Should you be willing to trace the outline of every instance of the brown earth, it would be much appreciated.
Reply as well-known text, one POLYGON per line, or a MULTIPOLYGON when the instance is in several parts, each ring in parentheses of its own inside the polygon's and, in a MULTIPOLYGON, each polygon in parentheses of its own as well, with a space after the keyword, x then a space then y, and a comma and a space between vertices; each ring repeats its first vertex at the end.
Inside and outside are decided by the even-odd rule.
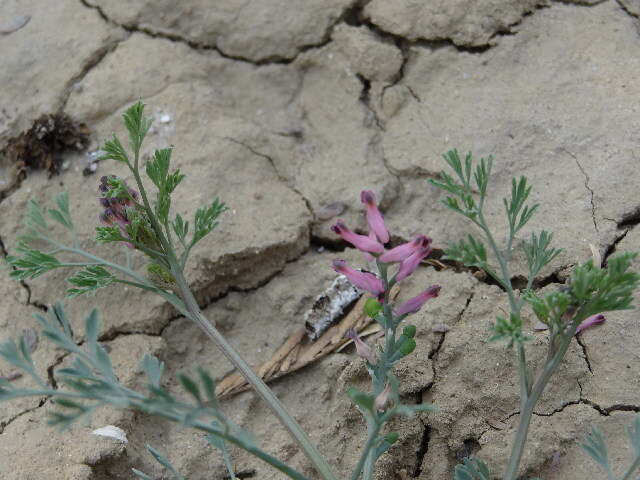
MULTIPOLYGON (((442 194, 425 183, 443 168, 442 152, 454 147, 496 157, 489 218, 499 236, 505 232, 501 202, 514 175, 527 175, 534 184, 533 200, 541 203, 540 211, 519 239, 543 228, 554 230, 556 243, 565 249, 541 275, 541 285, 555 289, 575 264, 590 259, 593 244, 605 260, 613 252, 640 250, 638 150, 640 79, 640 5, 637 1, 455 0, 310 0, 293 8, 286 0, 244 1, 5 0, 0 6, 0 152, 44 115, 66 114, 92 131, 88 153, 63 152, 60 175, 34 169, 17 178, 9 155, 0 156, 0 246, 6 253, 15 247, 27 201, 33 197, 44 203, 61 190, 68 190, 82 245, 91 250, 97 218, 96 186, 101 174, 127 174, 114 163, 98 163, 95 175, 86 170, 94 150, 115 131, 122 133, 121 114, 133 101, 142 97, 155 121, 146 149, 175 145, 175 163, 189 175, 176 200, 177 211, 189 212, 217 195, 230 206, 218 230, 198 246, 188 267, 188 277, 207 313, 253 365, 265 360, 297 326, 314 300, 335 278, 329 262, 339 256, 356 261, 356 251, 332 252, 323 247, 337 245, 329 227, 339 214, 350 225, 364 228, 358 194, 364 187, 376 191, 396 243, 419 231, 431 235, 439 248, 473 230, 438 204, 442 194)), ((502 291, 463 272, 422 267, 400 293, 405 298, 434 283, 442 285, 442 295, 412 319, 418 328, 416 353, 397 365, 406 399, 437 403, 439 411, 395 423, 401 439, 380 461, 377 479, 447 479, 460 459, 473 452, 500 472, 505 464, 519 409, 513 353, 498 344, 486 344, 489 324, 507 305, 502 291)), ((200 435, 143 415, 107 410, 94 417, 91 425, 58 435, 44 424, 50 401, 33 399, 2 405, 0 412, 0 479, 130 479, 132 465, 161 479, 163 474, 143 448, 146 442, 162 450, 189 480, 222 479, 226 475, 221 458, 200 435), (90 435, 91 428, 115 424, 128 434, 128 445, 90 435)), ((617 466, 632 455, 622 432, 640 406, 637 311, 609 314, 604 325, 582 333, 536 410, 523 467, 529 475, 549 479, 599 478, 577 444, 594 424, 606 431, 617 466)), ((200 363, 220 377, 231 368, 198 330, 159 299, 149 294, 113 286, 92 297, 66 301, 78 333, 84 315, 95 305, 103 312, 103 335, 121 379, 134 387, 142 382, 138 362, 145 352, 155 353, 166 361, 168 387, 178 392, 175 375, 200 363)), ((350 471, 364 442, 364 424, 343 394, 348 386, 365 382, 364 364, 348 349, 275 382, 272 387, 343 477, 350 471)), ((31 315, 64 296, 66 272, 57 272, 22 285, 0 277, 0 339, 37 326, 31 315)), ((264 405, 249 391, 224 401, 224 410, 273 453, 313 477, 310 466, 264 405)), ((39 370, 49 379, 65 360, 41 338, 34 356, 39 370)), ((260 479, 283 478, 240 450, 231 450, 235 467, 260 479)), ((528 324, 530 361, 541 363, 547 337, 528 324)), ((516 258, 515 274, 523 273, 522 258, 516 258)), ((13 374, 3 363, 0 376, 13 374)))

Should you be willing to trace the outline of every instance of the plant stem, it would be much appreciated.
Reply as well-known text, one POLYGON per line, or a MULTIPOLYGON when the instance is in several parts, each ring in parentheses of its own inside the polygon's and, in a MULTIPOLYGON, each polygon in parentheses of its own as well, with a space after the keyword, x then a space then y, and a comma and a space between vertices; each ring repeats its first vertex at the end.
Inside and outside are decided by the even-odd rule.
POLYGON ((176 279, 188 312, 188 317, 198 325, 205 333, 222 351, 227 358, 240 372, 253 387, 260 397, 266 402, 283 425, 298 443, 323 479, 328 480, 337 480, 326 460, 316 448, 297 422, 288 412, 272 391, 227 341, 224 337, 202 313, 186 282, 181 270, 177 264, 175 258, 169 258, 174 267, 173 272, 176 279))
POLYGON ((631 476, 638 467, 640 467, 640 455, 638 455, 621 480, 630 480, 631 476))
POLYGON ((375 444, 379 430, 381 425, 377 422, 368 419, 367 426, 367 441, 357 464, 351 477, 351 480, 356 480, 359 478, 365 464, 368 460, 375 444))
POLYGON ((564 356, 571 342, 572 335, 565 338, 560 348, 552 358, 546 365, 542 373, 535 383, 521 411, 516 435, 504 480, 515 480, 523 452, 534 408, 539 398, 543 392, 548 382, 554 373, 564 356))

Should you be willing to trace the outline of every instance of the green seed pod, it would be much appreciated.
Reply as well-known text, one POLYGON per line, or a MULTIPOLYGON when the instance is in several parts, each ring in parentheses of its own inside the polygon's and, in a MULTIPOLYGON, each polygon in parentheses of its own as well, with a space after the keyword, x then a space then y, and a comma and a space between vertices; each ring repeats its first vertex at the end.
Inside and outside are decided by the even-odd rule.
POLYGON ((403 328, 402 336, 403 335, 408 338, 414 338, 416 333, 416 327, 413 325, 408 325, 403 328))
POLYGON ((375 318, 382 310, 382 305, 374 298, 368 298, 365 304, 364 309, 367 316, 371 318, 375 318))
POLYGON ((396 432, 389 432, 385 437, 386 442, 390 444, 391 445, 395 443, 398 439, 399 438, 399 434, 396 432))
POLYGON ((416 343, 414 339, 412 338, 407 338, 400 346, 398 350, 399 351, 401 352, 403 356, 405 356, 413 352, 416 347, 416 343))

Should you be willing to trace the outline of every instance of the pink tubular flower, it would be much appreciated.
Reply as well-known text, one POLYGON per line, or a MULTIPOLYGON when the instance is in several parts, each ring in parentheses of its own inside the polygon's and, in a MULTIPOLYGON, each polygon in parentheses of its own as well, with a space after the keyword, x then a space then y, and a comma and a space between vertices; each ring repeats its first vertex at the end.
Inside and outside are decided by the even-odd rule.
POLYGON ((384 253, 380 257, 380 261, 385 263, 400 262, 406 259, 414 253, 428 247, 431 242, 430 238, 423 235, 418 235, 411 241, 400 245, 384 253))
POLYGON ((376 253, 384 253, 384 246, 378 241, 367 236, 357 234, 348 229, 342 220, 338 220, 331 228, 334 232, 342 237, 346 241, 350 243, 358 249, 365 252, 376 253))
POLYGON ((596 314, 586 319, 580 323, 576 329, 576 335, 582 331, 595 325, 604 324, 605 318, 603 314, 596 314))
POLYGON ((430 247, 426 247, 417 251, 416 251, 407 258, 401 262, 398 272, 396 276, 396 281, 402 281, 413 273, 417 268, 423 259, 431 253, 432 249, 430 247))
POLYGON ((408 300, 399 306, 395 313, 398 316, 404 315, 406 314, 417 313, 427 300, 437 297, 441 288, 439 285, 435 285, 430 287, 419 295, 408 300))
POLYGON ((372 293, 377 296, 381 294, 384 290, 383 282, 374 274, 366 272, 361 272, 352 268, 348 267, 345 260, 337 259, 333 261, 333 267, 335 271, 344 275, 354 286, 372 293))
POLYGON ((365 190, 361 192, 361 200, 366 206, 367 210, 366 214, 368 223, 371 230, 376 235, 378 240, 383 244, 386 244, 389 240, 389 234, 384 222, 383 218, 377 206, 375 196, 373 192, 369 190, 365 190))
POLYGON ((377 362, 372 348, 368 345, 359 337, 354 329, 349 329, 347 332, 346 337, 353 340, 355 345, 357 354, 368 362, 373 365, 377 362))

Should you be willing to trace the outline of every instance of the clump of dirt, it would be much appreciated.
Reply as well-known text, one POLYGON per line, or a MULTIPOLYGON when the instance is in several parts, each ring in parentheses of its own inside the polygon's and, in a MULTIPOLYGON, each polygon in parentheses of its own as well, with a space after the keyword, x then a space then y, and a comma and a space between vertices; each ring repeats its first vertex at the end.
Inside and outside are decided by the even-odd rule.
POLYGON ((14 167, 16 174, 20 175, 28 169, 45 169, 52 175, 59 172, 62 164, 62 154, 69 151, 83 151, 88 147, 90 130, 85 124, 74 121, 67 114, 62 113, 58 114, 44 114, 34 121, 30 129, 9 140, 1 153, 5 156, 8 163, 14 167))

